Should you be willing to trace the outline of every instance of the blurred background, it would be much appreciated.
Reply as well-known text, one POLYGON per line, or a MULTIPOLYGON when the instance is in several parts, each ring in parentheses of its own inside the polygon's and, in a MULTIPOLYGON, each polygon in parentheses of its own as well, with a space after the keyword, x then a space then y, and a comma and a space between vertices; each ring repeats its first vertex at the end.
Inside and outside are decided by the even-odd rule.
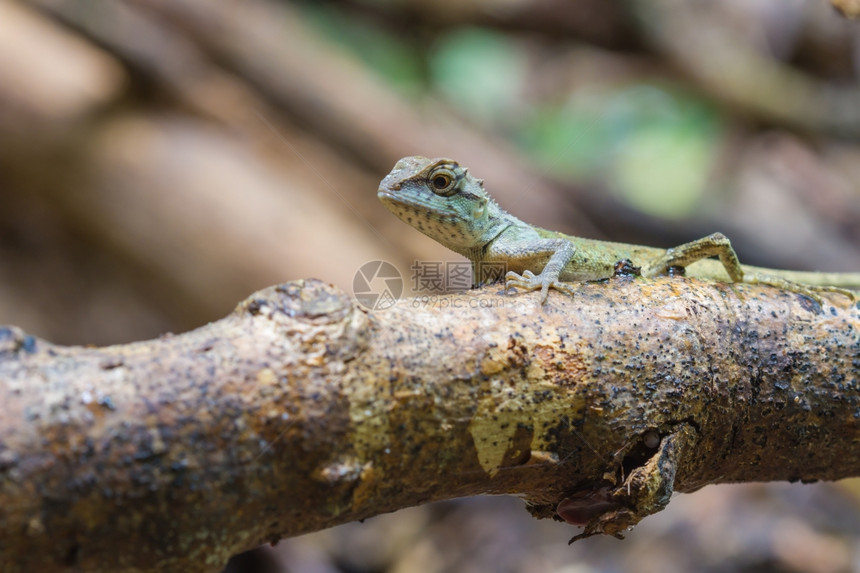
MULTIPOLYGON (((357 269, 370 260, 389 260, 408 278, 413 261, 455 261, 460 259, 390 215, 374 196, 379 180, 405 155, 449 156, 468 166, 505 208, 532 224, 590 237, 671 246, 720 230, 731 238, 744 263, 801 269, 860 271, 860 24, 841 18, 825 0, 639 0, 632 2, 541 0, 352 0, 332 1, 76 0, 0 1, 0 320, 57 343, 106 345, 184 331, 222 317, 252 291, 287 280, 317 276, 350 292, 357 269)), ((233 572, 364 572, 447 571, 576 572, 773 571, 827 573, 860 570, 860 522, 855 481, 841 483, 710 486, 694 494, 676 496, 666 511, 648 518, 622 541, 592 538, 567 547, 573 526, 532 519, 514 497, 485 497, 415 508, 268 546, 236 557, 227 568, 233 572)))

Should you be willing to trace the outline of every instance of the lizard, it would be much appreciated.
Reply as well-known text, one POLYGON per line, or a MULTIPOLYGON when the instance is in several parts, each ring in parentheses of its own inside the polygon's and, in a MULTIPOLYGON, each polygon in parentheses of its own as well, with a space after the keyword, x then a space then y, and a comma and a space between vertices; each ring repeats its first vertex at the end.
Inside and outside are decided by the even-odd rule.
POLYGON ((826 273, 769 269, 741 264, 728 238, 720 232, 668 249, 576 237, 530 225, 503 210, 484 189, 483 180, 473 177, 468 170, 452 159, 411 156, 400 159, 379 185, 378 198, 394 214, 406 223, 472 262, 473 287, 481 285, 480 267, 482 263, 503 263, 506 269, 505 282, 506 289, 540 290, 540 303, 545 304, 550 288, 573 296, 573 282, 592 281, 611 278, 617 274, 620 263, 625 263, 644 278, 675 273, 706 280, 737 283, 766 284, 808 296, 821 305, 820 293, 840 293, 854 301, 857 297, 851 289, 860 290, 860 273, 826 273))

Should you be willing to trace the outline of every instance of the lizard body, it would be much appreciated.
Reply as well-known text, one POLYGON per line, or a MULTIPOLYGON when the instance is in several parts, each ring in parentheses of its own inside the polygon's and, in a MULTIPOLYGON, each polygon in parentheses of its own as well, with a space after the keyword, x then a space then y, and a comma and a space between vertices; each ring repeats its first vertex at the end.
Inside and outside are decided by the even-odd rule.
POLYGON ((572 288, 567 282, 605 279, 614 276, 617 263, 627 260, 640 269, 641 276, 652 277, 683 269, 686 276, 709 280, 769 284, 810 296, 820 302, 819 292, 837 292, 854 299, 855 295, 849 289, 860 289, 860 273, 825 273, 779 270, 741 265, 728 239, 720 233, 667 249, 574 237, 530 225, 501 209, 483 188, 483 181, 472 176, 467 169, 450 159, 413 156, 401 159, 379 185, 378 196, 385 206, 402 220, 454 251, 468 258, 473 263, 473 284, 480 283, 479 266, 483 263, 504 263, 506 267, 506 286, 541 291, 541 301, 545 303, 549 287, 572 295, 572 288))

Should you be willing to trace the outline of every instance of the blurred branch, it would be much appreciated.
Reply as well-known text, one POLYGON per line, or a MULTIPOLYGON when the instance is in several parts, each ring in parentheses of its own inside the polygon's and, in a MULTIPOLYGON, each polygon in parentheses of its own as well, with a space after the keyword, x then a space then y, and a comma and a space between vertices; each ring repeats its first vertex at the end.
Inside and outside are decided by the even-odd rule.
POLYGON ((860 18, 860 0, 831 0, 831 5, 843 16, 850 19, 855 19, 860 18))
POLYGON ((627 3, 637 16, 643 31, 652 44, 668 56, 710 93, 749 114, 782 125, 818 133, 823 132, 853 138, 860 138, 860 86, 856 83, 844 85, 823 81, 783 64, 771 57, 756 50, 729 25, 725 23, 719 3, 693 5, 683 0, 649 0, 627 3))
POLYGON ((860 348, 860 307, 828 306, 824 310, 806 298, 771 288, 664 278, 652 281, 620 279, 580 286, 575 298, 553 294, 546 308, 537 306, 536 295, 504 296, 497 287, 429 300, 406 300, 388 310, 367 314, 358 310, 344 294, 317 281, 297 281, 255 293, 222 320, 186 334, 121 346, 90 348, 56 346, 9 327, 0 330, 0 567, 5 572, 173 570, 217 571, 229 555, 258 544, 430 501, 483 493, 522 495, 536 517, 562 516, 570 522, 586 524, 585 533, 619 534, 644 516, 664 508, 673 491, 690 492, 707 484, 744 481, 833 479, 860 474, 860 460, 853 446, 860 436, 857 353, 860 348))
MULTIPOLYGON (((36 4, 109 50, 127 66, 179 103, 180 107, 243 131, 257 132, 268 129, 258 118, 267 118, 292 146, 304 137, 288 124, 301 125, 335 152, 328 155, 300 149, 309 164, 378 229, 387 223, 376 221, 371 196, 376 177, 343 173, 349 166, 362 165, 381 178, 401 156, 412 153, 453 157, 481 173, 506 209, 543 226, 589 236, 601 237, 600 228, 611 229, 612 238, 667 245, 691 239, 705 231, 722 230, 743 244, 746 234, 729 215, 718 221, 686 221, 693 229, 681 236, 667 236, 668 224, 636 213, 619 222, 626 209, 605 192, 583 193, 576 185, 563 188, 529 169, 501 137, 488 136, 428 100, 421 109, 409 104, 356 61, 313 32, 293 6, 254 1, 244 2, 241 9, 194 0, 142 0, 94 5, 82 0, 38 0, 36 4), (152 44, 172 47, 168 51, 152 44)), ((841 127, 838 109, 818 100, 818 89, 797 91, 768 72, 770 68, 789 69, 754 52, 752 68, 732 61, 732 67, 712 62, 690 63, 697 73, 706 73, 713 82, 728 82, 753 109, 754 105, 775 106, 780 117, 812 127, 815 121, 807 116, 811 97, 815 115, 832 114, 841 127), (723 71, 736 79, 722 79, 723 71)), ((691 58, 745 58, 753 50, 732 36, 725 26, 710 23, 702 35, 685 7, 673 11, 657 2, 650 14, 642 4, 644 26, 652 31, 654 42, 671 42, 681 34, 670 53, 691 58)), ((835 253, 829 260, 855 260, 839 254, 849 249, 822 240, 815 243, 821 250, 807 258, 800 251, 776 256, 761 241, 748 240, 760 263, 814 268, 829 253, 835 253)), ((486 10, 490 2, 479 1, 460 4, 453 13, 503 19, 524 6, 539 5, 541 10, 550 10, 554 2, 528 2, 486 10)), ((337 268, 316 271, 311 267, 309 272, 345 284, 349 277, 336 277, 337 268)), ((425 2, 404 2, 404 7, 430 18, 425 2)), ((280 143, 279 151, 288 163, 294 151, 280 143)), ((417 253, 405 252, 398 256, 411 261, 417 253)), ((261 284, 278 279, 269 275, 261 284)), ((105 224, 112 220, 98 217, 105 224)))
MULTIPOLYGON (((13 112, 0 118, 0 166, 8 186, 3 192, 41 197, 57 208, 73 225, 139 268, 173 298, 185 325, 197 325, 227 310, 238 297, 252 289, 284 279, 284 268, 301 268, 310 275, 325 276, 343 286, 350 284, 357 265, 379 257, 377 235, 351 208, 368 202, 346 202, 343 195, 375 189, 378 179, 341 158, 287 121, 243 82, 217 65, 177 29, 126 3, 73 4, 44 1, 41 8, 75 30, 70 34, 28 6, 10 5, 48 29, 42 34, 22 34, 36 46, 54 46, 56 37, 69 36, 79 49, 53 51, 58 66, 73 70, 92 60, 125 81, 91 82, 86 92, 101 95, 93 104, 73 108, 59 121, 55 115, 40 114, 37 97, 22 97, 13 112), (315 244, 319 252, 335 252, 352 264, 294 249, 296 235, 315 244), (328 228, 348 233, 353 239, 345 245, 328 228), (157 101, 146 103, 141 95, 153 92, 157 101), (137 88, 133 95, 118 88, 129 84, 137 88)), ((0 100, 16 94, 21 83, 0 81, 0 100)), ((28 79, 46 92, 66 76, 59 74, 38 85, 39 73, 28 79)), ((75 99, 74 85, 53 87, 75 99)), ((37 50, 24 42, 27 55, 37 50)))
MULTIPOLYGON (((860 136, 860 113, 856 104, 860 96, 860 86, 831 83, 793 68, 758 50, 739 34, 724 13, 726 9, 719 1, 693 5, 682 0, 652 0, 621 3, 578 3, 575 10, 566 2, 555 0, 474 0, 447 3, 436 0, 401 0, 395 4, 401 10, 420 15, 424 20, 445 25, 485 25, 521 31, 538 31, 546 37, 559 36, 569 41, 582 40, 613 49, 637 47, 644 42, 652 45, 682 68, 685 73, 713 95, 751 116, 789 127, 856 138, 860 136)), ((848 17, 859 12, 857 0, 831 0, 834 7, 848 17)))
POLYGON ((572 208, 559 210, 558 189, 539 177, 498 137, 486 136, 430 101, 417 110, 346 54, 334 49, 306 27, 294 8, 287 5, 275 6, 260 2, 244 2, 242 12, 228 6, 197 0, 166 1, 158 0, 139 0, 135 2, 185 31, 218 60, 266 97, 276 107, 324 137, 331 145, 384 175, 403 154, 414 153, 430 156, 454 156, 491 175, 500 196, 509 198, 511 203, 524 205, 542 219, 566 228, 575 225, 591 230, 591 225, 572 208), (528 189, 528 201, 523 200, 523 189, 528 189))
POLYGON ((413 28, 417 19, 430 31, 444 31, 450 27, 469 26, 485 26, 520 32, 537 33, 544 37, 569 40, 574 39, 613 49, 627 48, 640 42, 632 21, 621 3, 596 0, 579 0, 574 10, 566 0, 519 0, 511 1, 489 0, 402 0, 382 6, 354 0, 340 0, 339 3, 356 11, 367 12, 390 24, 392 29, 407 21, 413 28))

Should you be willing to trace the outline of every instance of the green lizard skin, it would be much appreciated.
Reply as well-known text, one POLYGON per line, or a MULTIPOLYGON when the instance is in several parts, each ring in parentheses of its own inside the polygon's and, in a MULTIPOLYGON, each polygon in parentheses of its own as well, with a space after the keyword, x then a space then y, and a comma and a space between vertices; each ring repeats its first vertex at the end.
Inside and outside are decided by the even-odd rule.
POLYGON ((835 292, 855 300, 855 294, 845 289, 860 289, 860 273, 823 273, 767 269, 740 264, 727 238, 719 233, 669 249, 602 241, 569 236, 530 225, 501 209, 483 188, 483 180, 473 177, 467 169, 450 159, 413 156, 400 159, 379 186, 378 197, 386 207, 403 221, 452 250, 468 258, 473 263, 473 283, 479 284, 479 263, 504 263, 507 271, 506 286, 541 291, 541 303, 545 302, 550 288, 570 294, 574 291, 568 282, 604 279, 614 276, 617 262, 628 260, 646 277, 659 276, 683 267, 685 276, 708 280, 768 284, 809 296, 821 303, 820 292, 835 292))

